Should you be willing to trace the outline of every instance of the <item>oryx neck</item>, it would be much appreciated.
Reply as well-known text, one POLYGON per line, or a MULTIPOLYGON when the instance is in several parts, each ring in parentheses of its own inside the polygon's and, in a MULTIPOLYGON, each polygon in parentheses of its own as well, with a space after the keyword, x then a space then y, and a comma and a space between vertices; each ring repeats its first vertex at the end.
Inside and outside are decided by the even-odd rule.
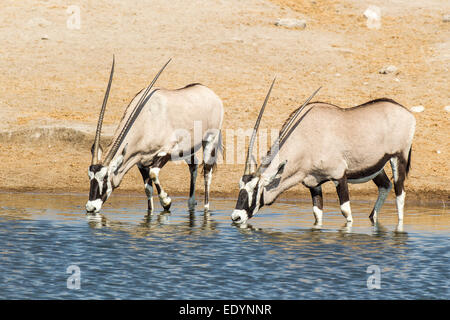
POLYGON ((125 124, 122 129, 120 133, 114 140, 111 144, 106 157, 106 164, 114 158, 115 158, 123 143, 129 132, 136 120, 143 108, 154 93, 160 89, 155 89, 147 95, 139 105, 137 105, 135 110, 133 110, 127 118, 123 118, 119 125, 117 130, 120 128, 122 123, 125 122, 125 124))

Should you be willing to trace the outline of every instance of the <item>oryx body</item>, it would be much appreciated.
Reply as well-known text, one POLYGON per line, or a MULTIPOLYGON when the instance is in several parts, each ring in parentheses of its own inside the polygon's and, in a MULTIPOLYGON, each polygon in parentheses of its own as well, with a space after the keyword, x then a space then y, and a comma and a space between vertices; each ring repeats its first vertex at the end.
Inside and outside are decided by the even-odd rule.
POLYGON ((113 190, 119 186, 124 176, 133 166, 137 165, 142 175, 148 200, 148 210, 153 211, 153 184, 155 184, 162 205, 166 210, 171 206, 171 200, 161 186, 158 175, 160 170, 168 161, 184 159, 188 164, 191 176, 189 206, 192 210, 195 206, 195 182, 197 174, 198 164, 195 153, 203 146, 204 175, 205 179, 205 208, 209 208, 209 191, 213 168, 216 163, 217 149, 221 147, 221 127, 223 119, 223 107, 221 99, 210 89, 200 84, 192 84, 177 90, 158 89, 150 90, 143 90, 135 96, 126 110, 109 146, 106 151, 105 161, 100 162, 100 153, 93 151, 93 163, 89 168, 89 174, 91 181, 89 200, 86 205, 86 211, 91 212, 98 212, 113 190), (94 157, 98 154, 97 162, 94 157))
POLYGON ((389 160, 392 166, 399 221, 403 220, 403 209, 405 196, 404 181, 410 165, 412 140, 415 128, 415 117, 405 108, 391 99, 378 99, 353 108, 342 108, 323 102, 306 103, 289 117, 281 131, 276 156, 268 154, 256 172, 247 171, 241 179, 239 199, 231 218, 237 222, 244 222, 258 211, 261 206, 272 204, 282 192, 300 183, 309 188, 313 202, 313 212, 317 223, 321 223, 322 219, 323 202, 321 185, 329 180, 335 183, 342 213, 348 222, 353 221, 349 201, 348 183, 361 183, 373 180, 379 190, 379 196, 369 217, 374 221, 391 188, 391 183, 384 170, 385 165, 389 160), (292 125, 286 127, 290 121, 292 125))

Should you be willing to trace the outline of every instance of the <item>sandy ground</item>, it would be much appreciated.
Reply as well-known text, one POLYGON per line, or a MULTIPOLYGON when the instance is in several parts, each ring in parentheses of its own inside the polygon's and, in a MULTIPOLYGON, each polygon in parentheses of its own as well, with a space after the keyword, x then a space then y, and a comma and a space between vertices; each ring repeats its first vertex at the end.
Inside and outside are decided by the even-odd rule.
MULTIPOLYGON (((450 202, 450 138, 450 113, 443 110, 449 104, 450 23, 442 21, 444 14, 450 13, 450 2, 437 0, 418 1, 398 0, 394 1, 378 0, 365 1, 347 0, 316 1, 306 0, 285 0, 137 1, 76 1, 80 9, 81 27, 78 31, 67 28, 67 9, 71 1, 23 1, 3 0, 0 7, 0 189, 21 191, 84 192, 89 188, 87 170, 90 160, 90 146, 109 71, 112 55, 116 56, 116 70, 105 121, 105 136, 111 135, 125 107, 136 92, 145 86, 168 58, 174 58, 158 82, 161 87, 178 88, 192 82, 200 82, 210 87, 222 98, 225 108, 224 130, 252 127, 267 89, 274 75, 278 78, 261 125, 262 129, 277 129, 294 108, 301 104, 317 87, 322 86, 318 99, 346 107, 363 103, 374 98, 389 97, 408 107, 423 105, 426 111, 416 114, 417 126, 413 147, 412 170, 406 184, 410 200, 450 202), (378 31, 367 28, 363 13, 369 4, 380 6, 382 15, 382 26, 378 31), (278 18, 303 18, 308 23, 305 29, 291 29, 273 25, 278 18), (378 74, 379 69, 393 64, 399 69, 397 74, 378 74)), ((236 196, 238 180, 243 170, 243 164, 220 164, 214 177, 212 189, 215 195, 236 196)), ((187 165, 171 163, 161 171, 161 180, 169 194, 187 194, 189 186, 187 165)), ((121 192, 144 191, 138 171, 135 167, 125 178, 120 188, 121 192)), ((352 198, 376 197, 376 188, 372 183, 350 186, 352 198)), ((300 185, 286 195, 304 198, 310 193, 300 185)), ((331 183, 324 188, 329 198, 337 198, 331 183)), ((199 176, 199 195, 203 190, 203 182, 199 176)))

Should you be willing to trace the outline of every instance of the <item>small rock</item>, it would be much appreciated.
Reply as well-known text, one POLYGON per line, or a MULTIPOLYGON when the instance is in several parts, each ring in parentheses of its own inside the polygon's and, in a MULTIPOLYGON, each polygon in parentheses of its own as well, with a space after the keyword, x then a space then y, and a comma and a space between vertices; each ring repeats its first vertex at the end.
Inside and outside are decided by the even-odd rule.
POLYGON ((450 112, 450 104, 449 106, 445 106, 444 109, 446 112, 450 112))
POLYGON ((276 26, 281 26, 291 28, 305 29, 306 27, 306 21, 302 19, 282 18, 280 19, 278 19, 275 23, 276 26))
POLYGON ((369 29, 379 29, 381 26, 381 10, 378 6, 371 5, 363 13, 367 20, 366 24, 369 29))
POLYGON ((41 40, 49 40, 49 36, 47 35, 42 35, 41 38, 41 40))
POLYGON ((450 22, 450 14, 447 14, 443 16, 443 22, 450 22))
POLYGON ((441 151, 440 150, 436 150, 437 155, 438 154, 441 154, 441 151))
POLYGON ((415 106, 411 108, 411 111, 416 113, 423 112, 425 110, 424 106, 420 106, 422 105, 418 106, 415 106))
POLYGON ((398 72, 398 70, 396 66, 392 65, 387 65, 389 66, 384 67, 381 69, 379 71, 380 74, 388 74, 392 73, 397 74, 398 72))

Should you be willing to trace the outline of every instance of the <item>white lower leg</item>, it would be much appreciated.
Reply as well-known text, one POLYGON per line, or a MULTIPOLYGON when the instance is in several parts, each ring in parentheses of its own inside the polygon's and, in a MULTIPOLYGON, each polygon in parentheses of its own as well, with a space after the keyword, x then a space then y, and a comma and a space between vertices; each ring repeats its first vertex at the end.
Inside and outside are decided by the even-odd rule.
POLYGON ((152 168, 150 171, 150 177, 160 191, 158 195, 160 200, 161 205, 166 208, 166 207, 170 206, 171 202, 171 198, 168 195, 162 188, 159 181, 159 173, 160 169, 158 168, 152 168))
POLYGON ((398 216, 399 221, 403 220, 404 214, 404 209, 405 197, 406 195, 404 189, 400 195, 396 197, 396 204, 397 208, 398 216))
POLYGON ((209 209, 209 197, 210 187, 212 179, 212 169, 210 169, 208 173, 205 174, 205 202, 204 207, 205 209, 209 209))
POLYGON ((205 199, 204 208, 209 211, 209 194, 212 177, 213 166, 216 164, 218 147, 220 142, 220 131, 215 131, 214 133, 207 136, 205 140, 207 141, 203 146, 203 156, 204 170, 208 169, 208 171, 204 173, 205 191, 205 199))
POLYGON ((316 222, 318 223, 322 222, 323 212, 321 209, 316 206, 313 206, 313 211, 315 218, 316 222))
POLYGON ((145 183, 145 191, 150 205, 149 206, 151 209, 152 212, 154 208, 153 201, 153 188, 152 184, 145 183))
POLYGON ((339 206, 344 217, 346 218, 347 222, 352 222, 353 220, 351 211, 350 202, 348 201, 339 206))

